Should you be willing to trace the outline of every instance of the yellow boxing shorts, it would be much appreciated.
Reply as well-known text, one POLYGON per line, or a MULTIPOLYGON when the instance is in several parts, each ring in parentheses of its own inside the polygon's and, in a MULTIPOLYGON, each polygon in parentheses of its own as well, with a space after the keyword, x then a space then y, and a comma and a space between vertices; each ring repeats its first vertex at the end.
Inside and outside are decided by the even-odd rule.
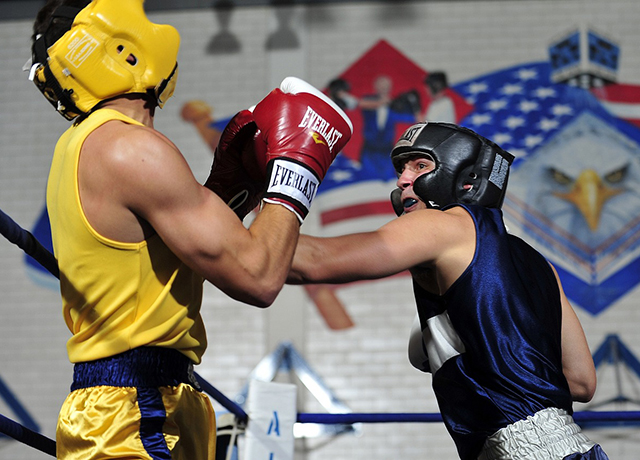
POLYGON ((209 397, 200 391, 193 374, 191 361, 179 352, 169 349, 149 347, 136 349, 113 357, 85 363, 79 363, 74 366, 74 382, 60 412, 56 434, 58 459, 78 460, 101 459, 193 460, 214 460, 216 437, 215 416, 209 397))

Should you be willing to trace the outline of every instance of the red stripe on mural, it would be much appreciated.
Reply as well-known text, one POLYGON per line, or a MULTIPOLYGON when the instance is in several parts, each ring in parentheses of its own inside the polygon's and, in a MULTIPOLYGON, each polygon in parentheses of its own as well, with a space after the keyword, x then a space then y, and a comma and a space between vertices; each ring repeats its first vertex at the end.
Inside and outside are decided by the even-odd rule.
POLYGON ((635 103, 640 103, 640 85, 622 84, 613 84, 602 87, 592 89, 593 94, 600 99, 612 102, 618 102, 634 104, 635 103))
POLYGON ((321 225, 327 225, 346 220, 373 215, 394 214, 390 201, 387 200, 383 201, 375 201, 337 208, 321 213, 321 225))

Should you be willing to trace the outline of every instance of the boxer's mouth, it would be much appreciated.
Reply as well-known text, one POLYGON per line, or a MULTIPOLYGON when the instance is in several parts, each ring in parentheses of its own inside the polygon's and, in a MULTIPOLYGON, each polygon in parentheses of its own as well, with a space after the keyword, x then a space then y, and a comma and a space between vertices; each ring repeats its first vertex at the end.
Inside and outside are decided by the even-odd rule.
POLYGON ((418 200, 417 200, 413 198, 407 198, 403 200, 403 206, 406 211, 418 203, 418 200))

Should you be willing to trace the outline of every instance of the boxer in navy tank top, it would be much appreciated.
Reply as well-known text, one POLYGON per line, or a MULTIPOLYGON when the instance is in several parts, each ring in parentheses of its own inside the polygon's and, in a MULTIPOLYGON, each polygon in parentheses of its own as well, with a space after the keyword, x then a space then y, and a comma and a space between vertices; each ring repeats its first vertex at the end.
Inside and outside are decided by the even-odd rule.
POLYGON ((603 449, 586 436, 572 418, 572 401, 588 402, 595 392, 596 380, 595 368, 580 322, 564 293, 555 269, 530 245, 506 231, 501 213, 512 155, 475 132, 453 124, 424 122, 412 126, 401 136, 390 155, 398 176, 398 188, 391 193, 391 201, 399 217, 375 231, 328 238, 300 237, 288 283, 340 283, 385 277, 410 269, 418 312, 409 340, 409 359, 414 367, 433 374, 433 387, 444 422, 462 459, 500 460, 538 459, 543 460, 607 460, 603 449))

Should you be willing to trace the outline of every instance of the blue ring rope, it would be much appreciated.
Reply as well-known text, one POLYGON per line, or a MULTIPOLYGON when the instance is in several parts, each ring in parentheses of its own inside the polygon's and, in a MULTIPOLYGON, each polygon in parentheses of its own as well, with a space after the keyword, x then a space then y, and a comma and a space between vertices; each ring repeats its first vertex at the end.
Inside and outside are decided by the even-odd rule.
POLYGON ((235 403, 196 373, 194 373, 197 380, 204 392, 209 395, 224 407, 236 416, 239 421, 246 424, 248 421, 248 415, 239 405, 235 403))
POLYGON ((0 432, 9 436, 29 446, 55 457, 56 455, 56 443, 55 441, 20 424, 0 414, 0 432))
POLYGON ((24 229, 19 225, 10 217, 0 209, 0 232, 5 238, 19 247, 28 255, 32 257, 53 275, 59 279, 59 271, 56 259, 53 254, 40 243, 31 233, 24 229))
MULTIPOLYGON (((299 413, 296 421, 301 423, 334 424, 375 423, 432 423, 443 421, 440 413, 350 413, 336 414, 314 413, 299 413)), ((0 414, 0 432, 5 434, 27 445, 55 457, 55 441, 35 432, 0 414)), ((640 422, 640 411, 583 411, 574 413, 574 419, 579 425, 588 422, 615 422, 621 424, 632 422, 640 422)), ((242 409, 238 407, 238 412, 245 413, 242 409)), ((216 396, 222 394, 215 389, 216 396)), ((207 387, 214 388, 209 383, 207 387)), ((230 404, 234 404, 224 397, 230 404)))

